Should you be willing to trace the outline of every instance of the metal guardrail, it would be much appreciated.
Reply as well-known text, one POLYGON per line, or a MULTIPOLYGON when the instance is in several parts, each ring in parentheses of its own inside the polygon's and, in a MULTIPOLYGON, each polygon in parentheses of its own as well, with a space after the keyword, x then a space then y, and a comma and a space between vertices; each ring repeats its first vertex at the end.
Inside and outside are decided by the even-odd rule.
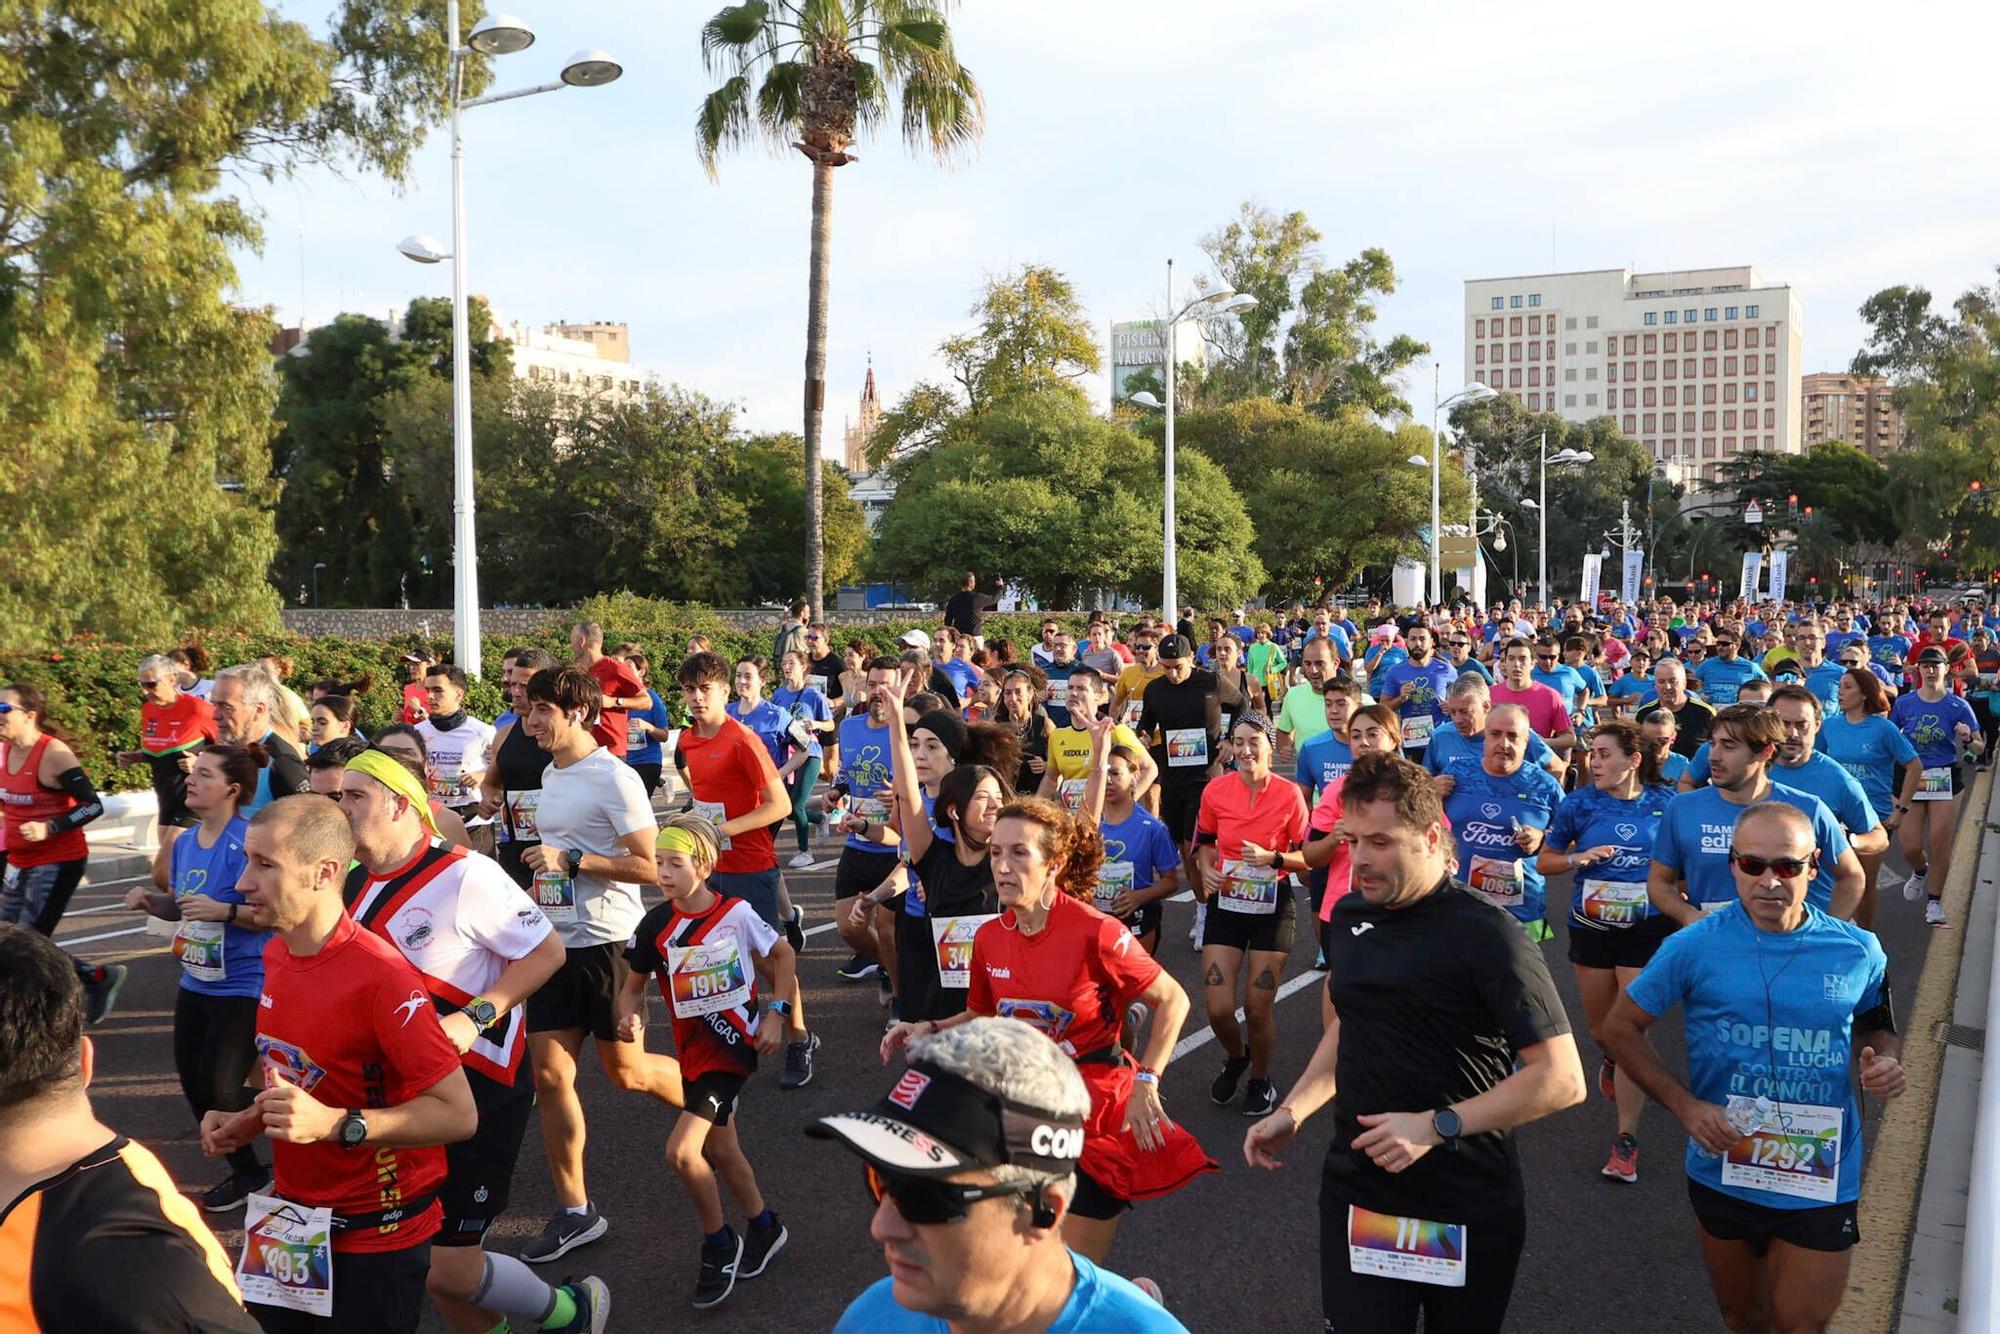
POLYGON ((2000 1330, 2000 1072, 1993 1063, 1996 1039, 2000 1039, 2000 929, 1998 925, 1991 943, 1995 970, 1990 976, 1986 1023, 1989 1046, 1983 1062, 1976 1117, 1961 1268, 1958 1316, 1961 1331, 2000 1330))

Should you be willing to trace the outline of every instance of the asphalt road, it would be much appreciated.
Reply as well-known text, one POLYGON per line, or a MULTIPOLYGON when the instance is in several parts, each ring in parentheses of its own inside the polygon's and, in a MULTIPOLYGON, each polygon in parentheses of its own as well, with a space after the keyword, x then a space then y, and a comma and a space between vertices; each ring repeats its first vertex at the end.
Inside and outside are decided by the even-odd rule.
MULTIPOLYGON (((888 1082, 873 1053, 884 1022, 874 984, 843 984, 834 973, 846 956, 829 924, 834 842, 825 842, 816 870, 787 873, 812 933, 801 966, 810 1025, 824 1037, 814 1082, 797 1092, 779 1092, 769 1066, 746 1090, 740 1110, 743 1139, 767 1198, 792 1231, 787 1252, 719 1308, 702 1314, 687 1306, 697 1260, 694 1215, 661 1155, 675 1113, 640 1095, 622 1093, 586 1063, 583 1096, 591 1127, 587 1156, 591 1194, 612 1226, 607 1238, 560 1261, 550 1279, 596 1272, 614 1291, 613 1329, 829 1329, 848 1300, 885 1271, 867 1231, 871 1207, 852 1156, 800 1134, 811 1117, 872 1104, 888 1082)), ((1163 1082, 1167 1109, 1194 1132, 1223 1168, 1170 1199, 1142 1205, 1128 1215, 1110 1259, 1114 1270, 1158 1279, 1174 1312, 1194 1331, 1319 1329, 1316 1183, 1329 1129, 1325 1117, 1311 1121, 1278 1173, 1252 1172, 1240 1157, 1245 1118, 1208 1102, 1207 1087, 1221 1060, 1202 1015, 1196 957, 1187 944, 1192 904, 1168 904, 1162 957, 1196 1002, 1180 1058, 1163 1082)), ((1679 1127, 1662 1110, 1649 1106, 1641 1130, 1641 1180, 1629 1186, 1599 1176, 1616 1123, 1610 1105, 1593 1095, 1590 1102, 1520 1132, 1531 1227, 1508 1323, 1524 1331, 1678 1331, 1718 1329, 1685 1195, 1679 1127)), ((199 1191, 221 1174, 202 1156, 172 1068, 171 1015, 178 970, 170 953, 122 910, 122 895, 145 869, 138 857, 98 855, 57 936, 79 954, 133 967, 117 1012, 93 1032, 99 1052, 93 1099, 104 1121, 152 1146, 182 1185, 199 1191)), ((1320 1033, 1313 945, 1303 929, 1279 1000, 1279 1044, 1273 1077, 1282 1091, 1303 1068, 1320 1033)), ((511 1250, 539 1231, 552 1203, 540 1141, 531 1127, 514 1180, 513 1208, 492 1235, 496 1249, 511 1250)), ((1916 907, 1890 892, 1878 920, 1897 993, 1912 997, 1930 935, 1916 907)), ((1593 1088, 1597 1054, 1584 1029, 1559 916, 1556 939, 1543 947, 1578 1034, 1593 1088)), ((1656 1028, 1671 1067, 1681 1068, 1677 1017, 1656 1028)), ((232 1255, 240 1243, 239 1215, 212 1219, 232 1255)), ((670 1032, 656 998, 648 1043, 661 1050, 670 1032)), ((1555 882, 1550 901, 1567 903, 1567 881, 1555 882)))

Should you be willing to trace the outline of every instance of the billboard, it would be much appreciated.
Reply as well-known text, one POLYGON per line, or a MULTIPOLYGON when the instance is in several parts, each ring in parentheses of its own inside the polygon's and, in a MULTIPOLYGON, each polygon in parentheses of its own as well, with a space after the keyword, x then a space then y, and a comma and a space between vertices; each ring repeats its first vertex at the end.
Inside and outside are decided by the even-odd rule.
MULTIPOLYGON (((1127 384, 1133 376, 1149 370, 1164 383, 1167 342, 1167 322, 1162 319, 1114 322, 1110 326, 1110 356, 1108 360, 1112 400, 1115 404, 1129 395, 1127 384)), ((1183 320, 1178 327, 1176 348, 1181 366, 1205 364, 1205 346, 1199 321, 1183 320)))

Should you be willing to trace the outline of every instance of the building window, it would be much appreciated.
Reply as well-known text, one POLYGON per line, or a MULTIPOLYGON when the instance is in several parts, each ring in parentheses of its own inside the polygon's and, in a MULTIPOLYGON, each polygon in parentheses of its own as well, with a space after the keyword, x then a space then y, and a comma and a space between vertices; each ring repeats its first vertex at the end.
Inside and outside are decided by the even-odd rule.
POLYGON ((1586 316, 1586 329, 1594 329, 1599 327, 1599 320, 1597 316, 1586 316))
POLYGON ((1637 406, 1636 390, 1629 388, 1622 390, 1623 396, 1623 406, 1629 408, 1637 406))
POLYGON ((1656 433, 1656 416, 1652 414, 1645 414, 1642 418, 1642 431, 1648 435, 1656 433))
POLYGON ((1597 341, 1593 340, 1587 340, 1585 344, 1585 351, 1587 355, 1596 355, 1599 349, 1599 345, 1597 341))
POLYGON ((1528 371, 1527 384, 1531 387, 1539 387, 1541 378, 1540 367, 1531 367, 1528 371))
POLYGON ((1676 406, 1678 401, 1678 391, 1675 386, 1669 385, 1664 387, 1663 394, 1663 401, 1666 406, 1676 406))
POLYGON ((1587 393, 1585 396, 1585 406, 1590 407, 1597 406, 1600 397, 1595 393, 1587 393))
POLYGON ((1622 431, 1629 436, 1636 433, 1637 425, 1636 417, 1631 414, 1625 414, 1622 419, 1622 431))
POLYGON ((1647 382, 1657 379, 1657 361, 1648 360, 1643 363, 1642 371, 1643 377, 1647 382))
POLYGON ((1530 393, 1527 397, 1528 401, 1527 405, 1530 410, 1539 410, 1541 405, 1540 403, 1541 395, 1538 393, 1530 393))
MULTIPOLYGON (((1553 359, 1555 355, 1555 344, 1553 339, 1545 340, 1545 358, 1553 359)), ((1550 319, 1551 327, 1553 324, 1553 318, 1550 319)))
POLYGON ((1723 344, 1724 350, 1735 349, 1738 345, 1738 331, 1732 328, 1724 331, 1723 344))
POLYGON ((1574 408, 1577 403, 1577 397, 1573 394, 1564 395, 1564 406, 1568 408, 1574 408))
POLYGON ((1577 344, 1573 341, 1569 341, 1564 343, 1564 355, 1569 356, 1575 356, 1577 352, 1577 344))
POLYGON ((1738 359, 1732 355, 1723 359, 1724 365, 1723 374, 1729 376, 1734 376, 1738 373, 1737 368, 1738 359))
POLYGON ((1564 370, 1564 379, 1568 382, 1574 382, 1577 378, 1577 373, 1576 368, 1571 367, 1564 370))
POLYGON ((1728 410, 1723 413, 1723 429, 1728 430, 1735 430, 1737 427, 1737 413, 1733 410, 1728 410))
POLYGON ((1515 295, 1509 298, 1509 308, 1520 309, 1523 303, 1523 298, 1519 295, 1515 295))
POLYGON ((1714 351, 1718 345, 1718 333, 1713 330, 1706 330, 1703 335, 1703 346, 1705 350, 1714 351))
POLYGON ((1678 311, 1670 309, 1664 312, 1664 324, 1672 325, 1677 322, 1678 311))
POLYGON ((1585 379, 1588 381, 1594 381, 1598 379, 1598 371, 1595 366, 1585 367, 1585 379))
POLYGON ((1532 334, 1539 335, 1541 331, 1541 317, 1538 315, 1528 317, 1528 333, 1532 334))
POLYGON ((1541 295, 1537 293, 1529 294, 1528 301, 1529 307, 1539 307, 1541 304, 1541 295))
POLYGON ((1760 317, 1760 309, 1758 305, 1749 305, 1745 307, 1746 317, 1750 319, 1756 319, 1760 317))
POLYGON ((1759 345, 1759 330, 1755 327, 1751 327, 1744 330, 1744 347, 1753 349, 1759 345))
POLYGON ((1496 363, 1501 362, 1505 360, 1503 344, 1497 342, 1491 345, 1491 360, 1496 363))
POLYGON ((1703 317, 1705 321, 1712 322, 1716 320, 1718 313, 1717 308, 1704 308, 1704 313, 1703 317))
POLYGON ((1483 339, 1486 335, 1486 320, 1482 318, 1475 320, 1475 337, 1483 339))
POLYGON ((1691 324, 1697 322, 1698 312, 1694 309, 1690 308, 1683 311, 1684 322, 1691 324))
POLYGON ((1624 336, 1624 354, 1628 356, 1636 355, 1638 347, 1638 343, 1637 336, 1631 335, 1624 336))
POLYGON ((1522 317, 1515 316, 1510 318, 1509 322, 1510 326, 1509 331, 1513 336, 1517 337, 1521 335, 1523 322, 1522 317))
POLYGON ((1744 400, 1747 402, 1756 402, 1758 398, 1758 386, 1754 383, 1747 383, 1744 387, 1744 400))
POLYGON ((1479 365, 1484 365, 1486 361, 1486 350, 1483 344, 1476 347, 1475 363, 1479 365))
POLYGON ((1724 318, 1732 321, 1738 319, 1739 315, 1739 311, 1738 307, 1731 306, 1726 308, 1724 318))
POLYGON ((1695 413, 1684 411, 1681 416, 1681 429, 1683 433, 1693 432, 1695 428, 1695 413))
POLYGON ((1713 357, 1704 357, 1702 361, 1702 373, 1706 376, 1713 376, 1717 374, 1717 359, 1713 357))
POLYGON ((1509 371, 1510 378, 1509 387, 1518 389, 1522 387, 1523 379, 1522 371, 1517 367, 1509 371))
MULTIPOLYGON (((1774 419, 1775 413, 1774 409, 1766 407, 1763 411, 1763 425, 1766 429, 1770 429, 1774 427, 1775 423, 1774 419)), ((1767 437, 1766 444, 1771 443, 1767 437)))
POLYGON ((1657 406, 1658 389, 1649 386, 1643 389, 1642 394, 1641 405, 1645 407, 1652 407, 1657 406))
POLYGON ((1522 344, 1518 342, 1509 343, 1509 360, 1518 362, 1524 359, 1522 355, 1522 344))
POLYGON ((1564 326, 1566 330, 1574 331, 1577 327, 1577 321, 1576 317, 1565 317, 1564 326))
POLYGON ((1682 378, 1693 378, 1696 373, 1695 366, 1696 364, 1694 358, 1685 358, 1682 363, 1682 378))
POLYGON ((1648 311, 1644 313, 1643 320, 1644 324, 1650 326, 1657 324, 1657 312, 1648 311))
POLYGON ((1606 367, 1606 380, 1615 384, 1618 380, 1618 364, 1615 362, 1609 362, 1606 367))
POLYGON ((1707 404, 1714 404, 1716 400, 1717 388, 1713 383, 1702 385, 1702 403, 1707 404))
POLYGON ((1649 334, 1644 336, 1642 347, 1645 354, 1650 355, 1654 354, 1658 348, 1659 336, 1655 334, 1649 334))
POLYGON ((1775 373, 1775 354, 1766 354, 1764 358, 1764 373, 1768 375, 1775 373))
POLYGON ((1702 415, 1702 429, 1706 431, 1713 431, 1716 427, 1716 418, 1717 414, 1713 411, 1704 411, 1702 415))

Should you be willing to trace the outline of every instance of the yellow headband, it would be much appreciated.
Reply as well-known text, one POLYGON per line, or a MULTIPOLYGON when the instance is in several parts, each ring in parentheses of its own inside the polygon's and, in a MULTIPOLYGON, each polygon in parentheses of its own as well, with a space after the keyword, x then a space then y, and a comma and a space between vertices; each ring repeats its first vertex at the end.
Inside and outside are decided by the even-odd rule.
POLYGON ((698 862, 705 860, 699 840, 685 829, 675 826, 668 826, 660 829, 656 839, 656 849, 680 852, 698 862))
POLYGON ((399 761, 383 752, 371 750, 359 754, 346 765, 347 770, 363 774, 381 783, 392 792, 407 799, 432 835, 439 834, 429 806, 428 796, 419 780, 399 761))

